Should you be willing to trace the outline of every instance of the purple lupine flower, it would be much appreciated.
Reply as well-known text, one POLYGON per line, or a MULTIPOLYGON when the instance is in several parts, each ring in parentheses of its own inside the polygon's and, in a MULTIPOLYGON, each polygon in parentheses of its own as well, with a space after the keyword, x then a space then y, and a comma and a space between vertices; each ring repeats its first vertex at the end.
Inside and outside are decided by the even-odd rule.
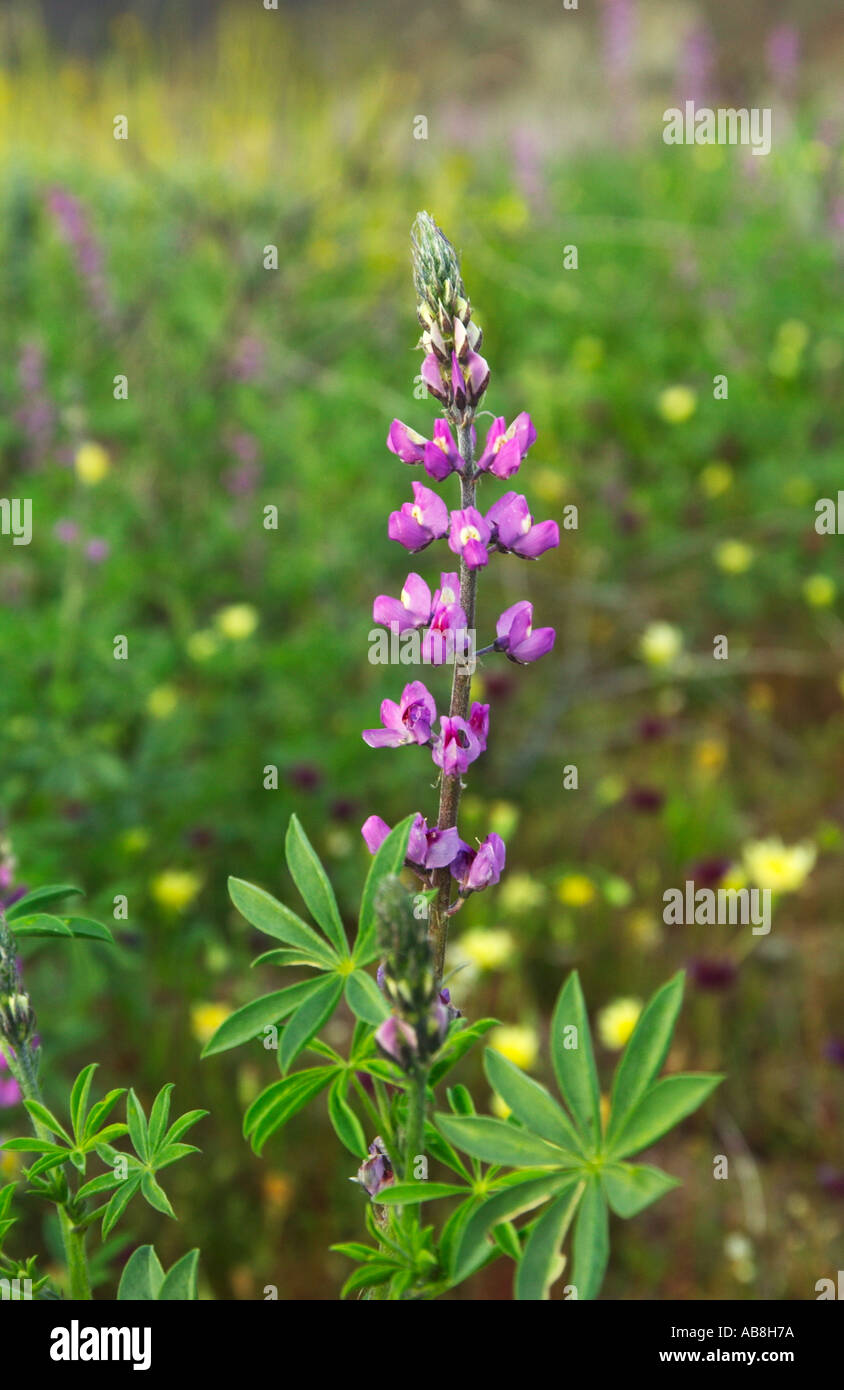
POLYGON ((465 657, 468 646, 468 622, 464 609, 454 595, 459 595, 459 582, 456 574, 442 573, 441 578, 441 587, 434 596, 429 626, 423 637, 421 654, 423 662, 438 665, 451 660, 456 656, 460 659, 465 657))
POLYGON ((17 1081, 12 1075, 3 1075, 8 1069, 8 1064, 4 1055, 0 1052, 0 1109, 9 1108, 20 1103, 21 1099, 21 1092, 17 1081))
POLYGON ((414 503, 404 503, 400 511, 394 512, 389 516, 388 530, 389 538, 397 541, 412 553, 424 549, 436 539, 442 538, 448 532, 449 520, 448 508, 439 496, 419 483, 414 481, 412 485, 414 493, 414 503))
POLYGON ((487 546, 492 534, 487 521, 474 506, 463 509, 458 509, 451 512, 448 546, 456 554, 462 557, 468 568, 473 569, 485 566, 488 562, 487 546))
POLYGON ((460 885, 460 892, 462 896, 474 891, 479 891, 498 882, 505 866, 506 854, 505 844, 501 837, 495 833, 490 833, 476 851, 469 849, 456 857, 451 866, 451 872, 460 885))
POLYGON ((451 391, 443 381, 441 373, 439 360, 434 352, 429 352, 423 360, 420 376, 423 383, 431 395, 445 405, 449 405, 451 401, 451 391))
POLYGON ((376 596, 373 606, 373 621, 384 626, 396 630, 400 635, 404 631, 427 625, 432 615, 432 598, 429 586, 416 572, 410 572, 398 600, 385 595, 376 596))
POLYGON ((386 440, 387 448, 405 463, 411 465, 418 464, 424 462, 425 448, 428 442, 424 437, 397 419, 393 419, 386 440))
POLYGON ((381 1023, 374 1034, 374 1041, 379 1048, 389 1059, 397 1062, 402 1068, 406 1068, 418 1053, 418 1040, 416 1030, 408 1023, 394 1014, 391 1015, 381 1023))
MULTIPOLYGON (((436 826, 429 828, 421 814, 417 812, 412 826, 408 843, 406 862, 410 867, 428 870, 449 866, 458 853, 467 848, 455 828, 440 829, 436 826)), ((390 827, 379 817, 373 815, 366 820, 361 828, 362 835, 371 853, 375 854, 390 832, 390 827)))
POLYGON ((711 94, 711 82, 713 62, 712 43, 708 29, 702 25, 695 25, 685 36, 682 42, 678 83, 678 99, 682 104, 687 100, 693 101, 696 106, 704 105, 711 94))
POLYGON ((427 744, 431 737, 431 727, 437 717, 435 701, 422 682, 414 681, 405 686, 399 704, 386 698, 381 705, 382 728, 366 730, 363 734, 364 741, 371 747, 396 747, 408 743, 427 744))
POLYGON ((440 720, 440 734, 434 741, 432 748, 432 755, 434 763, 441 768, 445 776, 463 775, 482 750, 480 741, 466 720, 458 716, 443 716, 440 720))
POLYGON ((509 660, 517 664, 526 664, 540 658, 553 648, 555 640, 555 629, 548 627, 534 630, 532 626, 533 616, 533 604, 523 599, 501 613, 496 625, 497 638, 494 644, 495 649, 504 652, 509 660))
POLYGON ((371 814, 361 828, 361 834, 371 854, 375 854, 389 834, 391 827, 380 817, 371 814))
POLYGON ((476 465, 480 471, 488 471, 503 479, 507 479, 517 472, 537 436, 528 412, 521 412, 508 428, 504 417, 497 417, 488 431, 484 449, 476 465))
POLYGON ((363 1161, 358 1170, 356 1180, 372 1198, 376 1198, 383 1189, 394 1182, 394 1173, 386 1147, 381 1137, 377 1135, 375 1139, 368 1147, 369 1157, 363 1161))
POLYGON ((234 379, 243 383, 249 383, 255 381, 260 375, 265 360, 265 346, 261 339, 253 335, 245 335, 236 343, 234 352, 229 364, 229 373, 234 379))
POLYGON ((462 470, 462 460, 447 422, 443 419, 437 419, 434 424, 434 441, 424 443, 423 459, 425 470, 432 479, 440 482, 453 472, 462 470))
POLYGON ((478 740, 481 752, 486 751, 489 728, 489 704, 482 704, 474 702, 470 711, 469 722, 470 728, 478 740))
MULTIPOLYGON (((451 397, 458 411, 463 411, 478 404, 488 385, 490 373, 488 363, 480 354, 467 347, 463 358, 459 361, 457 352, 452 352, 451 397)), ((459 320, 455 320, 455 342, 457 342, 459 320)))
POLYGON ((534 525, 526 498, 514 492, 507 492, 489 510, 486 517, 493 539, 499 550, 514 553, 525 559, 536 559, 548 549, 559 545, 559 527, 553 519, 534 525))

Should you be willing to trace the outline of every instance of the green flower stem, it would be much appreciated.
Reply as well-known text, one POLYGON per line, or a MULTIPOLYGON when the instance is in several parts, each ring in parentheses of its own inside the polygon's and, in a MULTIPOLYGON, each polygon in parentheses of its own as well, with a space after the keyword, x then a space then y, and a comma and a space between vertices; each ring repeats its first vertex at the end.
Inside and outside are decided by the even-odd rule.
MULTIPOLYGON (((85 1246, 85 1232, 77 1229, 66 1206, 58 1203, 57 1207, 72 1299, 88 1301, 92 1299, 85 1246)), ((43 1104, 33 1052, 27 1041, 15 1053, 3 1048, 10 1070, 15 1077, 25 1098, 43 1104)), ((54 1138, 45 1127, 31 1117, 32 1126, 37 1137, 50 1141, 54 1138)))
MULTIPOLYGON (((437 982, 441 982, 444 971, 448 931, 448 911, 451 899, 452 883, 449 867, 436 870, 435 882, 438 892, 432 907, 429 933, 434 957, 434 964, 437 982)), ((473 446, 471 436, 471 420, 457 427, 457 442, 465 470, 461 480, 461 509, 475 507, 476 488, 473 446)), ((460 775, 442 777, 437 828, 444 829, 456 827, 461 789, 460 775)), ((462 556, 459 562, 460 602, 466 616, 468 630, 473 632, 475 621, 478 570, 468 568, 462 556)), ((467 719, 470 699, 471 675, 462 669, 461 663, 455 658, 449 716, 467 719)))

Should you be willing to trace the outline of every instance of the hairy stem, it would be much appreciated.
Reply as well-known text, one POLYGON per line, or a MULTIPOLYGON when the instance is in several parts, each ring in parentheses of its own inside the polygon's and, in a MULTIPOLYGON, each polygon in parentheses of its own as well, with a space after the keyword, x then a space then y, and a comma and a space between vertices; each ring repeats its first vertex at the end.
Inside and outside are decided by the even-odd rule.
MULTIPOLYGON (((448 909, 451 901, 452 883, 449 867, 436 870, 434 879, 438 892, 431 910, 430 935, 437 981, 441 981, 444 969, 448 930, 448 909)), ((458 448, 464 464, 464 472, 461 478, 461 508, 475 507, 476 483, 474 473, 474 454, 470 421, 457 427, 458 448)), ((437 826, 441 829, 453 828, 457 823, 461 786, 460 775, 442 776, 437 826)), ((449 716, 466 719, 469 711, 471 675, 456 657, 454 666, 449 716)), ((461 555, 459 564, 460 602, 466 616, 468 631, 473 633, 475 626, 477 581, 478 570, 468 568, 461 555)))
POLYGON ((416 1157, 424 1154, 424 1128, 426 1109, 427 1067, 418 1064, 410 1076, 410 1086, 408 1094, 407 1126, 405 1140, 405 1181, 414 1181, 414 1170, 416 1157))

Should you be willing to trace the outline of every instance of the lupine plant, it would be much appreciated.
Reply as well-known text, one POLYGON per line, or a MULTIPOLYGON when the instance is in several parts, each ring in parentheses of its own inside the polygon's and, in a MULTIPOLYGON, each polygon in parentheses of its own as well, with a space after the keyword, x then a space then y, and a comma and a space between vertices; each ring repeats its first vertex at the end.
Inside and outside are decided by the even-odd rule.
POLYGON ((429 215, 420 213, 412 231, 414 280, 424 356, 420 379, 442 410, 427 438, 395 419, 388 430, 388 450, 438 485, 456 476, 460 505, 452 511, 434 488, 413 480, 413 497, 389 516, 388 535, 413 555, 445 540, 459 568, 441 572, 437 589, 416 571, 409 574, 399 597, 377 596, 373 619, 398 636, 419 633, 422 662, 451 669, 450 699, 445 709, 422 681, 414 680, 380 706, 381 724, 363 732, 372 749, 411 747, 424 765, 429 755, 439 781, 439 809, 432 824, 419 812, 391 828, 374 813, 361 829, 373 857, 351 946, 330 881, 295 815, 286 836, 287 865, 315 925, 249 882, 230 879, 231 900, 251 925, 280 943, 258 961, 314 974, 247 1004, 224 1021, 204 1049, 209 1056, 264 1034, 265 1047, 276 1044, 280 1075, 248 1107, 243 1128, 255 1151, 321 1092, 337 1137, 360 1162, 356 1179, 366 1199, 364 1219, 370 1240, 333 1246, 356 1263, 342 1292, 389 1300, 427 1299, 446 1294, 495 1258, 514 1262, 516 1299, 545 1300, 566 1266, 562 1248, 572 1230, 573 1262, 565 1297, 594 1298, 600 1290, 609 1255, 609 1213, 630 1218, 677 1184, 657 1167, 630 1161, 701 1104, 721 1079, 716 1075, 672 1074, 659 1079, 683 996, 682 973, 663 986, 644 1009, 617 1068, 608 1106, 603 1105, 584 998, 576 971, 562 986, 552 1019, 550 1053, 559 1099, 491 1047, 484 1052, 484 1072, 507 1118, 478 1115, 467 1087, 454 1083, 438 1103, 438 1087, 496 1020, 467 1021, 444 980, 449 923, 470 895, 498 882, 505 866, 506 844, 493 832, 474 848, 460 838, 457 821, 464 776, 488 746, 491 708, 470 698, 475 658, 500 655, 518 666, 534 662, 554 650, 554 629, 534 626, 531 602, 517 601, 497 618, 494 639, 478 650, 474 639, 479 574, 501 552, 532 561, 560 541, 555 520, 535 522, 525 496, 509 489, 481 507, 479 490, 515 477, 537 436, 530 417, 494 418, 479 453, 475 422, 491 376, 454 249, 429 215), (348 1056, 341 1056, 320 1034, 343 998, 356 1019, 348 1056), (444 1222, 426 1224, 420 1215, 423 1202, 452 1202, 444 1222), (319 1064, 293 1066, 308 1051, 319 1064), (429 1159, 443 1171, 430 1178, 429 1159))
MULTIPOLYGON (((170 1122, 171 1083, 161 1087, 147 1115, 134 1089, 112 1088, 96 1101, 91 1094, 98 1063, 87 1064, 73 1081, 66 1103, 67 1116, 58 1116, 45 1105, 41 1089, 42 1051, 32 1001, 24 983, 18 944, 41 937, 57 944, 78 938, 115 945, 109 928, 88 917, 66 913, 57 906, 80 891, 71 885, 49 885, 30 891, 14 888, 0 897, 0 1051, 28 1115, 33 1133, 29 1136, 4 1140, 2 1150, 27 1156, 22 1173, 28 1193, 56 1209, 65 1263, 64 1289, 57 1289, 48 1275, 39 1272, 37 1255, 23 1259, 8 1252, 4 1245, 18 1219, 12 1212, 17 1180, 0 1187, 0 1278, 7 1280, 11 1298, 56 1297, 62 1292, 76 1300, 90 1300, 95 1282, 89 1262, 88 1234, 98 1224, 103 1244, 95 1255, 97 1280, 108 1276, 107 1264, 125 1244, 113 1235, 136 1194, 156 1210, 174 1219, 176 1214, 158 1178, 163 1169, 200 1150, 182 1141, 186 1132, 208 1112, 195 1109, 170 1122), (131 1149, 117 1148, 117 1141, 128 1138, 131 1149)), ((118 1299, 156 1298, 179 1300, 196 1299, 198 1250, 189 1251, 165 1275, 151 1245, 135 1250, 124 1267, 118 1290, 118 1299)))

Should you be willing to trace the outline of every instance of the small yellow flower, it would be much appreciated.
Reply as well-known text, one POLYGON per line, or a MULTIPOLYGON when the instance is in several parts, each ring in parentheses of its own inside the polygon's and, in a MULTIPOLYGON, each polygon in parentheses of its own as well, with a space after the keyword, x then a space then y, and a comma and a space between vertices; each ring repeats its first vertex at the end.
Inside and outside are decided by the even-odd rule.
POLYGON ((732 539, 724 541, 716 547, 714 554, 714 560, 719 569, 728 574, 737 575, 745 573, 751 566, 755 558, 752 548, 744 542, 732 539))
POLYGON ((683 635, 677 627, 665 622, 656 622, 649 625, 641 636, 639 644, 639 654, 649 664, 656 667, 669 667, 676 661, 682 650, 683 644, 683 635))
POLYGON ((19 1174, 23 1164, 23 1157, 18 1153, 14 1151, 0 1150, 0 1177, 8 1181, 15 1181, 19 1174))
POLYGON ((727 463, 719 461, 713 461, 704 468, 699 476, 699 482, 701 489, 708 498, 715 499, 729 490, 733 482, 733 471, 727 463))
POLYGON ((497 1027, 490 1035, 489 1045, 503 1055, 515 1065, 528 1071, 534 1064, 538 1055, 539 1039, 536 1030, 529 1025, 510 1025, 497 1027))
POLYGON ((835 600, 837 593, 837 587, 834 581, 826 575, 820 574, 814 574, 805 580, 802 587, 803 596, 809 605, 815 607, 829 607, 835 600))
POLYGON ((232 1011, 229 1005, 218 1002, 201 1002, 191 1007, 191 1031, 198 1042, 202 1045, 206 1044, 232 1011))
POLYGON ((642 1010, 642 1002, 636 998, 625 997, 617 999, 598 1012, 597 1019, 597 1029, 601 1041, 608 1050, 620 1050, 625 1046, 631 1035, 642 1010))
POLYGON ((166 684, 154 688, 148 695, 146 703, 147 712, 154 718, 159 719, 169 718, 175 710, 179 701, 178 691, 171 685, 166 684))
POLYGON ((693 756, 696 768, 705 774, 714 775, 722 769, 727 759, 727 748, 723 740, 716 737, 710 737, 701 740, 694 745, 693 756))
POLYGON ((490 971, 502 968, 512 960, 515 952, 515 941, 513 935, 505 929, 490 929, 476 928, 464 933, 457 942, 457 952, 480 969, 490 971))
POLYGON ((776 341, 778 346, 784 349, 798 354, 804 352, 809 340, 809 328, 800 320, 792 319, 783 322, 778 328, 776 341))
POLYGON ((108 453, 100 444, 90 441, 84 443, 77 449, 74 460, 74 465, 77 477, 85 486, 94 486, 100 483, 109 473, 111 465, 108 453))
POLYGON ((501 911, 507 914, 516 914, 532 911, 542 906, 547 896, 545 886, 524 873, 515 873, 505 878, 498 900, 501 911))
POLYGON ((592 880, 585 874, 565 874, 558 882, 556 886, 557 897, 564 905, 572 907, 582 907, 590 905, 596 898, 596 889, 592 880))
POLYGON ((121 837, 121 847, 127 853, 134 854, 143 852, 148 846, 150 842, 149 832, 144 827, 134 827, 125 831, 121 837))
POLYGON ((256 609, 250 604, 243 603, 226 606, 215 615, 215 623, 222 635, 233 641, 245 640, 253 634, 258 624, 259 616, 256 609))
POLYGON ((206 628, 195 632, 188 637, 186 644, 187 655, 194 661, 201 662, 208 660, 216 654, 219 649, 219 644, 214 633, 206 628))
POLYGON ((181 913, 188 908, 201 890, 202 878, 192 870, 163 870, 151 881, 151 894, 159 906, 170 912, 181 913))
POLYGON ((695 392, 689 387, 682 385, 676 385, 667 388, 661 392, 658 401, 658 412, 667 423, 678 424, 686 422, 695 413, 697 405, 697 397, 695 392))
POLYGON ((750 843, 743 848, 743 863, 749 880, 761 889, 770 889, 776 892, 786 892, 797 891, 803 884, 814 867, 817 853, 815 846, 807 842, 787 847, 780 838, 771 838, 750 843))

